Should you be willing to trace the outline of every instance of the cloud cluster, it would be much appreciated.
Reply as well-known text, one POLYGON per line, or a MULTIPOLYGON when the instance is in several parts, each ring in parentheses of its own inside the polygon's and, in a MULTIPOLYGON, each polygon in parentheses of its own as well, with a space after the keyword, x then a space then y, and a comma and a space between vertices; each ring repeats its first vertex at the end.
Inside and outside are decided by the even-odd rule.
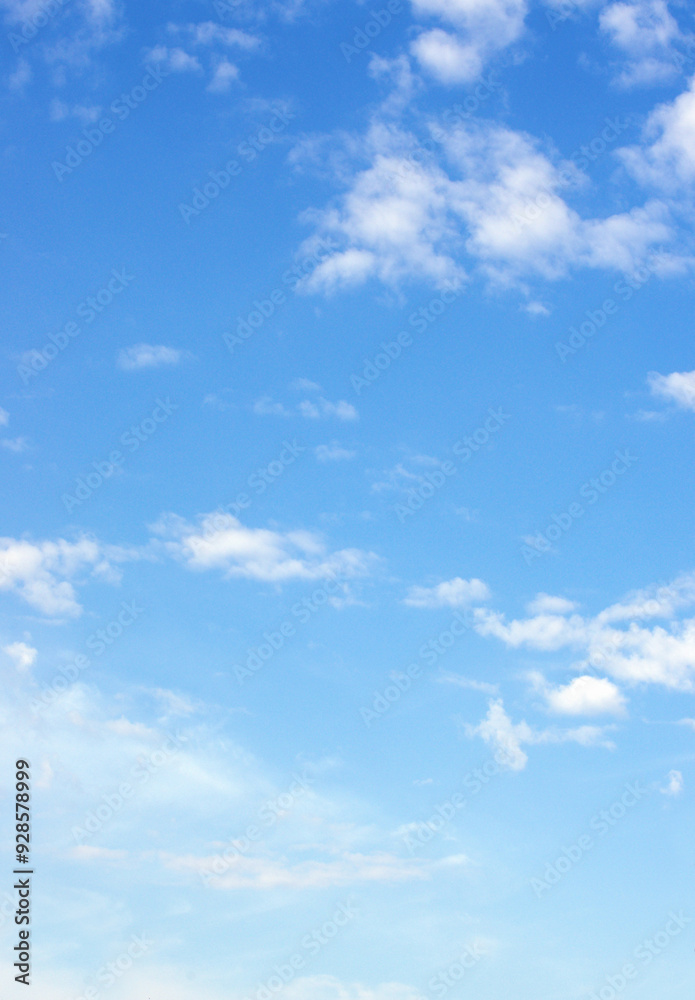
POLYGON ((440 82, 447 85, 459 85, 473 82, 481 76, 488 62, 499 52, 516 42, 524 32, 524 21, 529 8, 525 0, 412 0, 413 13, 420 18, 436 17, 448 25, 448 31, 438 27, 423 30, 411 45, 411 51, 422 67, 440 82))

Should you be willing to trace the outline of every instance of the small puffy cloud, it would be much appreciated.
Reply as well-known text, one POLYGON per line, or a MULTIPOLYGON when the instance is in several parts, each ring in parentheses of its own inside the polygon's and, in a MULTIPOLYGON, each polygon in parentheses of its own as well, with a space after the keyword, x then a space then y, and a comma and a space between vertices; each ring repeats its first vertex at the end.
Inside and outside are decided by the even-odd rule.
POLYGON ((465 580, 458 577, 449 581, 445 581, 431 588, 416 586, 411 587, 403 603, 409 606, 427 609, 445 607, 461 608, 477 601, 485 601, 491 596, 488 586, 482 581, 476 578, 465 580))
POLYGON ((537 686, 545 698, 550 711, 558 714, 571 715, 598 715, 603 714, 624 715, 626 710, 625 699, 617 686, 608 679, 585 675, 574 678, 570 683, 564 686, 554 687, 549 686, 538 675, 534 675, 537 686))
POLYGON ((157 367, 178 365, 185 354, 180 350, 162 345, 154 345, 141 343, 119 351, 117 363, 122 370, 131 371, 157 367))
POLYGON ((38 651, 32 647, 23 642, 16 642, 3 647, 3 652, 11 658, 20 672, 24 672, 32 666, 36 659, 38 651))
POLYGON ((695 371, 689 372, 675 372, 668 375, 664 375, 654 372, 650 373, 648 381, 653 395, 674 403, 683 408, 695 411, 695 371))
POLYGON ((33 75, 31 67, 29 63, 26 59, 20 59, 14 72, 9 75, 8 83, 10 90, 17 92, 23 91, 27 84, 31 82, 33 75))
POLYGON ((0 426, 7 426, 9 423, 10 416, 8 412, 1 407, 0 408, 0 426))
POLYGON ((471 83, 481 75, 487 62, 498 52, 518 40, 524 31, 524 22, 528 8, 526 0, 413 0, 413 10, 415 15, 439 18, 454 28, 453 33, 437 27, 423 31, 412 44, 411 50, 424 69, 441 82, 448 85, 471 83))
POLYGON ((350 460, 356 457, 357 452, 343 447, 335 441, 328 445, 320 445, 315 448, 315 454, 317 459, 322 462, 350 460))
POLYGON ((682 793, 684 786, 683 774, 678 770, 671 770, 667 776, 668 785, 664 788, 660 789, 661 793, 672 797, 676 797, 682 793))
POLYGON ((237 81, 239 77, 239 71, 238 67, 226 59, 222 59, 217 65, 212 78, 206 89, 212 93, 225 93, 229 91, 233 83, 237 81))
POLYGON ((167 516, 154 527, 168 552, 183 561, 188 568, 196 570, 220 569, 229 577, 241 577, 268 582, 280 583, 292 580, 317 580, 340 576, 346 578, 367 575, 376 556, 354 548, 329 553, 321 537, 303 530, 283 532, 259 528, 246 528, 235 516, 212 513, 201 517, 199 525, 195 526, 174 515, 167 516))
POLYGON ((189 54, 179 47, 169 48, 163 45, 158 45, 147 52, 146 61, 165 65, 169 72, 177 73, 186 72, 202 72, 202 67, 197 57, 189 54))

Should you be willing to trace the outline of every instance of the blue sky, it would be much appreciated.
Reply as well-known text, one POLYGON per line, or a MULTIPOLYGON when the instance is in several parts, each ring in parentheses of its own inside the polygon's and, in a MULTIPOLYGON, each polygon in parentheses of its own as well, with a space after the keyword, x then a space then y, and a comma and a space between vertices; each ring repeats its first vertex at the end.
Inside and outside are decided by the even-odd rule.
MULTIPOLYGON (((4 463, 0 552, 0 661, 4 782, 3 844, 11 844, 12 760, 33 763, 34 989, 45 1000, 407 1000, 514 995, 515 1000, 681 999, 692 994, 692 803, 695 666, 695 564, 691 446, 695 423, 692 317, 695 156, 695 23, 687 3, 423 0, 370 4, 301 0, 129 4, 108 0, 3 0, 0 253, 4 271, 0 460, 4 463)), ((0 897, 3 978, 14 996, 10 877, 0 897)))

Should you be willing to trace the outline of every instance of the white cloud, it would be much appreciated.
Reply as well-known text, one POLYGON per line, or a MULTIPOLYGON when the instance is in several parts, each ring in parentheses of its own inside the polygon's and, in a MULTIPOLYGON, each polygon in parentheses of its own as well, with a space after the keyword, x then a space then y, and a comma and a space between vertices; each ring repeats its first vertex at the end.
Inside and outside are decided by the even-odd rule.
POLYGON ((247 528, 231 515, 212 513, 201 517, 199 526, 194 526, 174 515, 168 516, 153 528, 163 539, 166 550, 182 560, 191 570, 222 569, 228 577, 240 577, 278 583, 293 580, 321 580, 332 576, 355 577, 367 575, 376 556, 356 549, 348 549, 329 553, 322 539, 316 535, 302 530, 282 532, 259 528, 247 528))
POLYGON ((11 451, 18 454, 27 451, 30 446, 28 437, 20 436, 14 439, 10 439, 8 438, 0 440, 0 445, 7 450, 11 451))
POLYGON ((8 83, 10 90, 20 92, 25 88, 27 84, 31 82, 33 74, 30 64, 26 59, 19 58, 15 71, 11 73, 8 79, 8 83))
POLYGON ((435 679, 439 683, 448 683, 453 684, 464 689, 476 691, 490 695, 496 695, 498 692, 498 685, 480 681, 462 676, 454 673, 446 673, 435 679))
POLYGON ((357 452, 343 447, 339 443, 334 441, 329 445, 320 445, 315 448, 315 454, 317 459, 322 462, 350 460, 356 457, 357 452))
POLYGON ((575 729, 559 730, 552 729, 535 731, 524 721, 514 724, 506 713, 501 699, 490 701, 487 715, 477 726, 465 725, 465 731, 469 737, 480 736, 490 746, 509 769, 519 771, 524 769, 528 761, 528 754, 522 749, 523 745, 556 744, 575 742, 586 747, 600 746, 607 749, 613 749, 614 745, 606 736, 606 727, 590 726, 581 726, 575 729))
POLYGON ((598 715, 603 714, 624 715, 626 710, 625 699, 617 686, 607 679, 588 675, 583 675, 575 678, 565 686, 555 687, 548 686, 540 675, 534 674, 533 678, 537 687, 545 697, 549 710, 557 714, 572 715, 598 715))
POLYGON ((695 180, 695 76, 692 76, 687 89, 675 98, 672 102, 659 105, 649 116, 643 130, 643 145, 626 147, 616 152, 626 167, 640 183, 676 194, 691 186, 695 180))
POLYGON ((654 372, 650 373, 648 380, 651 391, 654 395, 675 403, 682 408, 695 411, 695 371, 690 372, 675 372, 668 375, 664 375, 654 372))
POLYGON ((482 608, 475 609, 476 629, 481 635, 496 637, 513 649, 523 647, 549 652, 565 649, 580 657, 572 664, 578 671, 590 666, 618 680, 632 684, 651 683, 682 691, 695 691, 695 618, 673 619, 677 610, 695 603, 695 574, 685 574, 665 586, 636 592, 592 617, 585 617, 576 613, 540 613, 507 622, 502 614, 482 608), (649 626, 642 623, 655 618, 667 619, 666 624, 649 626), (627 622, 626 628, 612 627, 627 622))
POLYGON ((163 45, 159 45, 146 52, 146 62, 152 62, 165 65, 169 72, 177 73, 184 72, 202 72, 202 66, 197 57, 186 52, 180 47, 169 48, 163 45))
POLYGON ((476 601, 485 601, 491 596, 488 586, 482 581, 476 578, 467 580, 457 577, 449 581, 445 581, 431 588, 416 586, 411 587, 403 603, 412 607, 429 608, 451 607, 456 608, 464 607, 476 601))
POLYGON ((91 538, 84 537, 73 543, 63 539, 33 543, 28 541, 5 537, 0 539, 0 591, 12 591, 33 607, 46 615, 77 617, 83 611, 77 600, 73 581, 81 582, 85 574, 112 582, 120 577, 110 561, 131 557, 122 550, 105 548, 91 538))
POLYGON ((185 354, 181 350, 161 345, 154 345, 141 343, 120 351, 117 360, 118 366, 123 370, 129 371, 155 367, 178 365, 185 354))
POLYGON ((315 400, 304 400, 300 402, 291 410, 282 403, 274 402, 270 396, 265 396, 254 403, 253 412, 259 415, 269 415, 287 417, 297 414, 305 418, 314 420, 335 418, 344 421, 358 420, 359 416, 357 409, 351 404, 343 400, 332 402, 321 397, 315 400))
POLYGON ((688 40, 680 31, 678 23, 669 11, 666 0, 639 0, 633 3, 617 2, 605 6, 599 14, 600 29, 609 37, 612 44, 622 52, 627 59, 627 64, 615 81, 624 87, 655 84, 667 82, 677 75, 680 69, 677 44, 688 40))
POLYGON ((342 140, 346 152, 359 157, 351 175, 341 160, 339 179, 348 190, 325 210, 306 212, 303 219, 316 227, 314 237, 333 238, 339 248, 303 281, 304 290, 330 292, 375 278, 396 287, 406 279, 426 280, 441 289, 460 287, 466 276, 464 257, 469 257, 491 281, 517 284, 530 275, 556 281, 580 266, 630 273, 653 257, 655 251, 674 236, 668 206, 659 200, 604 218, 584 218, 565 201, 564 192, 577 190, 586 179, 573 164, 555 164, 532 137, 492 122, 481 120, 450 129, 432 128, 440 149, 416 159, 411 152, 419 146, 414 136, 376 118, 363 139, 342 140))
POLYGON ((576 610, 577 606, 575 602, 557 596, 553 596, 543 593, 539 593, 534 600, 527 605, 527 610, 532 614, 565 614, 576 610))
POLYGON ((9 423, 10 416, 8 412, 1 407, 0 408, 0 426, 7 426, 9 423))
MULTIPOLYGON (((211 887, 223 890, 247 889, 268 890, 279 887, 302 889, 349 885, 361 882, 380 882, 389 883, 427 878, 431 866, 425 862, 403 858, 384 852, 368 854, 341 851, 342 856, 334 860, 324 861, 305 861, 290 865, 284 860, 253 856, 238 856, 228 865, 229 871, 210 879, 211 887)), ((179 857, 163 854, 161 858, 165 866, 176 871, 188 871, 198 874, 214 872, 215 856, 199 857, 189 855, 179 857)))
POLYGON ((518 40, 524 31, 524 22, 528 8, 526 0, 413 0, 414 14, 421 16, 436 16, 454 27, 455 34, 436 28, 423 31, 412 44, 411 51, 426 70, 444 84, 470 83, 481 75, 487 62, 498 52, 518 40))
POLYGON ((65 120, 71 117, 77 118, 82 124, 87 125, 97 121, 101 113, 101 106, 69 105, 56 98, 51 101, 50 108, 50 120, 56 122, 65 120))
POLYGON ((204 46, 212 46, 216 43, 226 47, 234 47, 249 51, 257 49, 260 44, 259 38, 241 30, 227 27, 212 21, 208 21, 195 24, 180 25, 168 24, 168 30, 172 33, 183 33, 188 35, 194 44, 204 46))
POLYGON ((677 770, 672 770, 667 775, 668 782, 667 787, 660 789, 661 793, 672 797, 676 797, 682 793, 684 786, 683 774, 677 770))
POLYGON ((3 647, 3 652, 7 654, 13 661, 17 669, 21 672, 28 670, 36 660, 38 650, 22 642, 16 642, 3 647))
POLYGON ((222 59, 217 65, 212 78, 207 87, 208 91, 214 93, 225 93, 229 91, 233 83, 237 81, 239 76, 239 72, 238 67, 226 59, 222 59))

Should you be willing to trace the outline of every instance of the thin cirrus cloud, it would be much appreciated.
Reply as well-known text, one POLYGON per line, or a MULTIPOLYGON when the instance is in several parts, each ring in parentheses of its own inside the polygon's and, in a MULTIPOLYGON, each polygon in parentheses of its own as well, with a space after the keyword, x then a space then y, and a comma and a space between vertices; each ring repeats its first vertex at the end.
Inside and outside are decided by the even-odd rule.
POLYGON ((351 404, 343 400, 333 402, 322 397, 312 400, 304 400, 290 408, 279 402, 274 402, 271 396, 263 396, 253 405, 253 412, 258 415, 265 416, 279 416, 287 418, 298 415, 307 419, 317 420, 334 418, 343 421, 353 421, 358 419, 359 415, 355 407, 351 404))
POLYGON ((474 602, 488 600, 491 596, 489 588, 483 581, 476 578, 468 580, 457 577, 449 581, 445 581, 433 587, 412 586, 403 601, 406 606, 427 609, 432 609, 444 607, 459 608, 464 607, 474 602))
POLYGON ((163 345, 155 345, 144 343, 140 343, 121 350, 118 355, 117 360, 118 367, 125 371, 135 371, 144 369, 179 365, 186 355, 184 351, 163 345))

